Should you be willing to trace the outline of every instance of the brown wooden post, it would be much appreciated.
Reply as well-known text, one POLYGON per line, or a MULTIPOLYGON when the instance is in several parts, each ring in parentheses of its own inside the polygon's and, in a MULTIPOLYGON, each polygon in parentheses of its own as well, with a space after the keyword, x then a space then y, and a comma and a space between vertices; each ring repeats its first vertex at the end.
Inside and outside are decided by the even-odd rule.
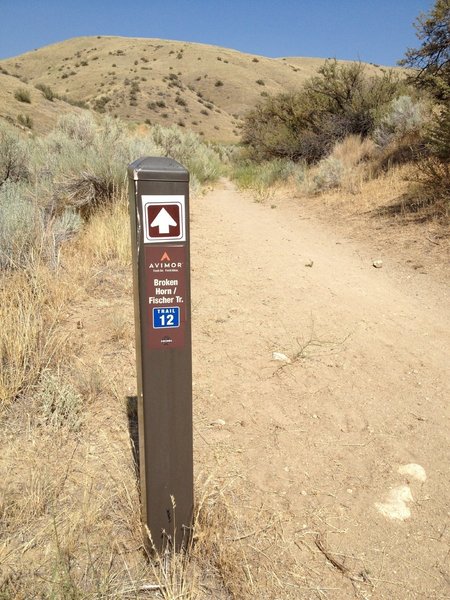
POLYGON ((129 204, 131 223, 136 342, 140 477, 143 526, 150 531, 152 540, 147 542, 147 547, 162 551, 173 544, 178 549, 187 543, 192 523, 193 511, 192 387, 189 230, 189 172, 173 159, 159 158, 140 158, 129 166, 129 204))

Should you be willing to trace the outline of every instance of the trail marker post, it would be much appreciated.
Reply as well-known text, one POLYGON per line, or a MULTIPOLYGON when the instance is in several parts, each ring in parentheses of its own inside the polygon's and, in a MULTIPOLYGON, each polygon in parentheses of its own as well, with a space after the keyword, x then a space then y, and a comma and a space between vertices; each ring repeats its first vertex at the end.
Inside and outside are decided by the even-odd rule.
POLYGON ((174 544, 177 549, 185 545, 189 537, 193 514, 192 383, 189 230, 189 172, 173 159, 159 158, 140 158, 128 167, 135 315, 138 406, 139 451, 142 515, 143 525, 149 529, 153 541, 147 545, 161 551, 174 544))

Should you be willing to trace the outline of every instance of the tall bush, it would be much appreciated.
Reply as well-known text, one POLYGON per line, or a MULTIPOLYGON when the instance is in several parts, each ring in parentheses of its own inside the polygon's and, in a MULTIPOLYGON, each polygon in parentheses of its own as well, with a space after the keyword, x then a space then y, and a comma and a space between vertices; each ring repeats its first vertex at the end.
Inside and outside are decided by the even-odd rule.
POLYGON ((418 87, 427 89, 437 102, 432 121, 425 134, 425 141, 427 153, 419 166, 420 175, 424 184, 423 192, 429 203, 441 208, 444 214, 448 215, 450 211, 450 110, 449 106, 450 98, 450 0, 435 0, 433 8, 426 14, 420 15, 416 22, 417 35, 421 43, 420 48, 411 48, 407 50, 406 55, 401 64, 415 68, 410 78, 418 87))
POLYGON ((414 68, 414 72, 410 76, 412 81, 417 85, 428 90, 440 101, 444 101, 450 99, 450 0, 436 0, 434 5, 428 14, 421 14, 416 21, 417 38, 422 42, 419 48, 409 48, 400 64, 414 68))
POLYGON ((428 198, 429 203, 435 205, 440 213, 447 217, 450 215, 450 111, 449 106, 442 108, 441 112, 437 115, 427 131, 425 139, 429 153, 419 165, 420 174, 424 187, 425 194, 428 198))
POLYGON ((251 150, 254 157, 259 160, 284 157, 295 161, 304 160, 310 163, 316 162, 329 153, 336 142, 352 134, 367 136, 373 131, 383 113, 385 106, 404 91, 404 85, 396 75, 389 71, 377 76, 368 76, 364 65, 357 63, 340 65, 335 61, 326 61, 317 75, 309 80, 301 91, 282 94, 264 99, 245 118, 243 132, 243 141, 251 150))
POLYGON ((26 197, 27 191, 25 186, 8 182, 0 188, 0 270, 26 266, 32 252, 39 254, 38 249, 43 245, 44 229, 40 211, 37 206, 26 197))
POLYGON ((379 126, 374 130, 373 138, 376 143, 381 146, 385 146, 395 139, 400 139, 406 136, 419 135, 425 120, 426 113, 426 109, 423 103, 413 100, 409 95, 402 95, 392 101, 385 115, 381 120, 379 126))
POLYGON ((29 150, 25 141, 21 139, 16 131, 11 127, 2 123, 0 125, 0 186, 9 181, 13 182, 27 179, 29 174, 28 169, 29 150))

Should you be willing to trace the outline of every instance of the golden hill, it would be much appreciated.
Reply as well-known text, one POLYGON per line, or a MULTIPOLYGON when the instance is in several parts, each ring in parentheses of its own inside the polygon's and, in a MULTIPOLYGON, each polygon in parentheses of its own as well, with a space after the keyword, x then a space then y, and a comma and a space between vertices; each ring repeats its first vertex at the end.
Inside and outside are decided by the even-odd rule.
POLYGON ((53 128, 57 119, 60 115, 72 112, 79 112, 82 110, 56 97, 51 101, 47 100, 42 92, 29 83, 22 82, 16 77, 0 72, 0 118, 4 119, 21 127, 25 130, 31 127, 39 133, 47 133, 53 128))
MULTIPOLYGON (((57 94, 72 101, 83 102, 91 109, 120 117, 130 122, 169 125, 174 123, 203 135, 206 139, 222 141, 238 141, 240 119, 262 96, 298 88, 323 64, 324 59, 304 58, 289 58, 275 59, 242 53, 234 50, 209 45, 154 39, 98 36, 74 38, 8 59, 0 61, 0 69, 12 76, 14 85, 8 89, 23 87, 23 83, 47 85, 57 94)), ((42 93, 34 90, 32 95, 35 130, 47 130, 49 116, 56 107, 60 110, 71 110, 70 106, 58 103, 44 110, 41 100, 42 93), (34 104, 34 99, 39 97, 39 104, 34 104)), ((0 104, 0 116, 15 116, 24 110, 23 106, 10 106, 8 102, 0 104)))

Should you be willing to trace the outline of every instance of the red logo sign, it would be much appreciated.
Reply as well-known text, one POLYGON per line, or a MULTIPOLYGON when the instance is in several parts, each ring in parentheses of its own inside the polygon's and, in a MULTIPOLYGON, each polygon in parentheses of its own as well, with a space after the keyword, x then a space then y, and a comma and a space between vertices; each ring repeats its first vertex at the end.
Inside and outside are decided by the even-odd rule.
POLYGON ((152 239, 165 238, 163 239, 172 238, 176 239, 181 237, 181 206, 175 203, 169 204, 155 204, 147 205, 147 210, 148 238, 152 239))

